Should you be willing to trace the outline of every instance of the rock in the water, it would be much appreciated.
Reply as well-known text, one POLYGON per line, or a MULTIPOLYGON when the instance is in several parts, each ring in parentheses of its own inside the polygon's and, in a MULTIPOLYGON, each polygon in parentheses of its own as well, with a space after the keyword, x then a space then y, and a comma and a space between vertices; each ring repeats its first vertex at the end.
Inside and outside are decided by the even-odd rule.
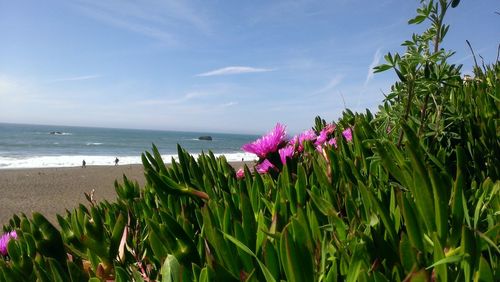
POLYGON ((212 137, 210 136, 201 136, 197 139, 201 140, 212 141, 212 137))

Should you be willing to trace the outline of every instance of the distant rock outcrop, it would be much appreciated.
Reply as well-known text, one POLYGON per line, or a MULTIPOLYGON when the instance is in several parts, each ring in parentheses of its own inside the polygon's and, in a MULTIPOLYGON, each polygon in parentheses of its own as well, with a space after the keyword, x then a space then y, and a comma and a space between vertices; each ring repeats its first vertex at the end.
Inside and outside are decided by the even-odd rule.
POLYGON ((211 136, 201 136, 197 139, 201 140, 212 141, 213 140, 211 136))
POLYGON ((59 131, 51 131, 50 134, 53 135, 62 135, 63 133, 59 131))

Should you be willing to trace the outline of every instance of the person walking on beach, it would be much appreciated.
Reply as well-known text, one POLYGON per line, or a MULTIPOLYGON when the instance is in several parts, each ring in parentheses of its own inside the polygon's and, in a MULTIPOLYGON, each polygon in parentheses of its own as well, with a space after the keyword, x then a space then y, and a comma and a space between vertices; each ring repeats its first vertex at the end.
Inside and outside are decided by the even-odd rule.
POLYGON ((119 161, 120 160, 116 157, 115 161, 113 162, 115 162, 115 166, 117 166, 119 161))
POLYGON ((84 159, 82 162, 82 168, 86 168, 86 162, 84 159))

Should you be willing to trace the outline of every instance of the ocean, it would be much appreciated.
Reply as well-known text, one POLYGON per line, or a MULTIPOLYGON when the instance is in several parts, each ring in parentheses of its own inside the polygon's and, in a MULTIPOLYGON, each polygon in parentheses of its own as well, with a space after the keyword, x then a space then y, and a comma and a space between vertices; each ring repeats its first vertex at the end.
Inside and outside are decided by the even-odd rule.
POLYGON ((256 139, 258 135, 248 135, 213 133, 164 131, 129 129, 117 129, 82 127, 39 125, 13 124, 0 123, 0 169, 20 168, 63 167, 81 166, 84 159, 87 166, 96 165, 114 165, 115 158, 119 159, 119 165, 126 164, 141 164, 141 153, 151 150, 153 143, 157 146, 166 163, 171 163, 172 157, 177 157, 177 143, 194 155, 210 151, 217 155, 224 155, 228 161, 255 160, 257 156, 241 151, 241 146, 256 139), (212 136, 212 141, 199 140, 198 136, 212 136))

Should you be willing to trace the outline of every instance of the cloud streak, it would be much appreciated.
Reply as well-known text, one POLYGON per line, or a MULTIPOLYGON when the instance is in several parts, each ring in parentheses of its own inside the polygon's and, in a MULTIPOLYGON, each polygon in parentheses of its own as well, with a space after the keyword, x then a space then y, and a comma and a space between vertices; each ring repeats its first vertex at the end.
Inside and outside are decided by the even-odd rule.
POLYGON ((52 80, 51 82, 58 82, 75 81, 80 81, 94 79, 102 77, 101 75, 85 75, 83 76, 77 76, 61 78, 52 80))
POLYGON ((274 71, 274 69, 263 68, 259 68, 244 66, 228 66, 230 67, 226 67, 218 69, 217 69, 203 73, 198 74, 195 76, 202 77, 208 77, 212 76, 229 75, 240 74, 253 73, 257 73, 274 71))
POLYGON ((368 71, 366 79, 364 84, 365 86, 372 80, 374 75, 373 68, 378 65, 379 65, 381 57, 381 50, 382 49, 378 48, 375 53, 372 61, 368 68, 368 71))
POLYGON ((199 14, 197 10, 185 1, 148 1, 138 4, 130 2, 116 1, 111 0, 103 2, 87 1, 79 1, 73 5, 80 13, 106 24, 154 39, 167 44, 174 45, 178 44, 178 32, 179 28, 184 28, 193 29, 206 35, 211 33, 211 28, 209 22, 199 14))
POLYGON ((194 100, 208 98, 215 96, 221 95, 222 94, 218 93, 199 91, 191 91, 177 98, 169 98, 147 99, 134 102, 135 104, 144 105, 179 105, 194 100))
POLYGON ((225 108, 228 107, 234 106, 238 104, 238 102, 231 101, 223 104, 221 104, 221 107, 225 108))
POLYGON ((342 81, 344 77, 342 75, 338 75, 330 79, 330 80, 327 84, 320 89, 312 93, 311 96, 314 96, 325 93, 330 91, 339 85, 342 81))

